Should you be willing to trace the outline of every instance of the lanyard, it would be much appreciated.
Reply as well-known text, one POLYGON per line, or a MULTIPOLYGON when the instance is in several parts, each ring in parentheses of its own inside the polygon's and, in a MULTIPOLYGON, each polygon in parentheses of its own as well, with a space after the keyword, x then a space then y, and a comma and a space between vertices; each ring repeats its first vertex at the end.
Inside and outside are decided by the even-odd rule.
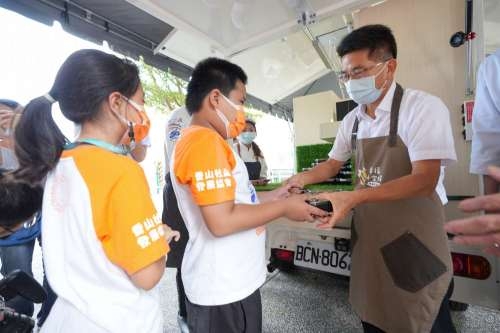
POLYGON ((97 139, 91 138, 87 138, 89 139, 81 139, 73 143, 69 143, 65 145, 64 149, 72 149, 81 144, 89 144, 109 151, 116 154, 125 155, 129 154, 130 152, 129 148, 124 145, 114 145, 105 141, 97 139))

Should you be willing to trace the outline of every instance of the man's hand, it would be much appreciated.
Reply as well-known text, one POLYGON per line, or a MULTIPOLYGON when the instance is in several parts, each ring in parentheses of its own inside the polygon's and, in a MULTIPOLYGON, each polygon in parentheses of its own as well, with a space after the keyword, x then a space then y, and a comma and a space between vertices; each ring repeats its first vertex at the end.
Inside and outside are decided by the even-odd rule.
MULTIPOLYGON (((445 226, 445 230, 449 233, 456 235, 453 240, 455 243, 465 245, 474 245, 483 247, 485 252, 493 255, 500 256, 500 193, 495 194, 486 195, 462 201, 458 207, 465 212, 473 212, 488 211, 496 214, 491 214, 481 215, 469 218, 456 220, 448 222, 445 226)), ((491 177, 500 182, 500 168, 496 167, 490 167, 489 170, 491 177)))
POLYGON ((291 177, 285 181, 285 184, 291 187, 292 188, 297 188, 301 189, 302 188, 306 185, 304 179, 303 180, 304 176, 303 173, 299 173, 291 177))
POLYGON ((318 228, 325 229, 330 229, 334 227, 340 220, 344 219, 355 206, 359 204, 359 200, 356 191, 347 191, 343 192, 329 192, 319 193, 313 197, 324 200, 329 200, 331 203, 333 208, 333 212, 329 220, 322 224, 318 225, 318 228))
POLYGON ((310 170, 299 173, 293 176, 285 182, 295 188, 301 189, 305 186, 311 184, 320 183, 328 179, 337 175, 340 169, 341 169, 345 162, 334 160, 336 159, 329 159, 326 161, 320 163, 310 170))

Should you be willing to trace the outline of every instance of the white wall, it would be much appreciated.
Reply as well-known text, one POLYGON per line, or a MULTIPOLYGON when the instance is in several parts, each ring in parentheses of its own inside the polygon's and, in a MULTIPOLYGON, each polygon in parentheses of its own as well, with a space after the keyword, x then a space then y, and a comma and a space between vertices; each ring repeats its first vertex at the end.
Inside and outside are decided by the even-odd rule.
POLYGON ((329 122, 335 119, 335 104, 341 99, 332 91, 329 91, 321 93, 293 98, 293 105, 295 132, 295 145, 298 146, 324 143, 328 143, 320 139, 320 124, 329 122))

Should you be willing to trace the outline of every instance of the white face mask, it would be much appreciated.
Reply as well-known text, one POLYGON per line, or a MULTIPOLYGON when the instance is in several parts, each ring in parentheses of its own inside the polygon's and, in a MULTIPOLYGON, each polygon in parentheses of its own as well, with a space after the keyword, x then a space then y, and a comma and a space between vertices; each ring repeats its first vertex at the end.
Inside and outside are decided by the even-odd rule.
POLYGON ((248 145, 252 143, 255 139, 257 134, 255 133, 257 132, 242 132, 238 137, 239 142, 243 144, 248 145))
POLYGON ((376 101, 381 95, 384 87, 386 83, 379 89, 377 89, 375 81, 377 77, 381 74, 384 68, 385 64, 382 68, 377 74, 370 76, 358 79, 351 79, 345 83, 346 89, 350 98, 360 105, 370 104, 376 101))

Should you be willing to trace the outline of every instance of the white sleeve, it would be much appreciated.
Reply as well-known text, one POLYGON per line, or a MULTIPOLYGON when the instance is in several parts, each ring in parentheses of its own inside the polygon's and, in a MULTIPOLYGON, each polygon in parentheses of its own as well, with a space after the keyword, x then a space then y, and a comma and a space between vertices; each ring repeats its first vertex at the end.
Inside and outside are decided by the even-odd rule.
POLYGON ((485 72, 485 64, 483 63, 480 67, 478 72, 475 103, 474 105, 472 125, 473 130, 471 159, 470 168, 471 173, 484 175, 487 174, 487 167, 491 165, 500 166, 500 98, 495 96, 495 94, 500 94, 500 68, 492 67, 493 71, 485 72))
POLYGON ((267 178, 267 173, 268 169, 267 164, 265 160, 265 158, 261 158, 260 161, 261 165, 261 169, 260 176, 262 178, 267 178))
POLYGON ((351 137, 352 133, 352 129, 356 115, 352 110, 353 114, 352 117, 347 117, 342 121, 340 126, 332 148, 328 155, 330 159, 332 159, 343 162, 348 161, 352 154, 351 137))
POLYGON ((408 148, 410 160, 415 161, 437 159, 441 160, 441 165, 446 166, 457 160, 454 144, 449 112, 445 104, 439 98, 429 95, 417 97, 417 102, 412 108, 413 113, 408 118, 408 123, 406 126, 406 136, 407 140, 406 144, 408 148))

